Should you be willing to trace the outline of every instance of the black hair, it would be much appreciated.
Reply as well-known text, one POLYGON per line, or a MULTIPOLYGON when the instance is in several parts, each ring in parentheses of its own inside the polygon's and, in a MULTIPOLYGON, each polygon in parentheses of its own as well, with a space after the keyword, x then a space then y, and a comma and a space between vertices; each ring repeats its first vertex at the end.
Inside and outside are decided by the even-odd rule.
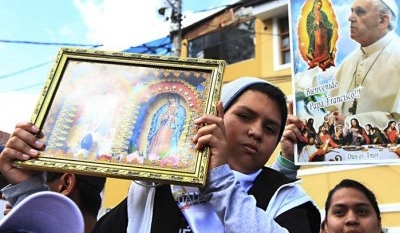
MULTIPOLYGON (((75 175, 77 182, 75 187, 78 191, 80 200, 81 201, 79 207, 82 213, 87 213, 93 216, 97 217, 102 201, 101 192, 104 186, 106 179, 105 177, 100 177, 81 175, 75 175)), ((65 173, 53 172, 46 172, 46 183, 49 183, 58 179, 65 173)))
POLYGON ((281 114, 281 126, 278 139, 278 144, 283 133, 286 123, 288 112, 288 110, 286 102, 286 96, 282 91, 281 89, 271 84, 267 83, 254 83, 252 84, 251 84, 247 87, 243 89, 240 93, 236 94, 234 99, 232 99, 228 105, 224 107, 225 112, 232 106, 245 91, 252 90, 260 92, 264 94, 276 102, 281 114))
POLYGON ((328 196, 325 203, 325 220, 327 217, 328 211, 331 206, 332 202, 332 197, 337 190, 344 188, 353 188, 359 191, 365 195, 370 202, 377 215, 379 222, 381 221, 381 215, 379 207, 375 196, 373 192, 370 190, 364 185, 357 181, 349 179, 343 179, 340 183, 335 186, 328 194, 328 196))

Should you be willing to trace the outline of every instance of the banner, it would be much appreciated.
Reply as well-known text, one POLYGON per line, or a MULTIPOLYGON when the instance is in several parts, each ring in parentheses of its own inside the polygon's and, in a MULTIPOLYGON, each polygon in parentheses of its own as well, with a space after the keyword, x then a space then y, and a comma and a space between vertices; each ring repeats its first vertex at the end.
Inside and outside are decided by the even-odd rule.
POLYGON ((296 150, 295 163, 301 165, 372 163, 379 163, 400 162, 400 59, 400 40, 397 34, 399 29, 394 28, 397 21, 390 21, 398 16, 397 2, 393 0, 383 0, 380 6, 373 5, 373 1, 317 0, 291 0, 289 5, 291 32, 292 68, 295 114, 303 121, 305 126, 302 130, 303 142, 298 143, 296 150))

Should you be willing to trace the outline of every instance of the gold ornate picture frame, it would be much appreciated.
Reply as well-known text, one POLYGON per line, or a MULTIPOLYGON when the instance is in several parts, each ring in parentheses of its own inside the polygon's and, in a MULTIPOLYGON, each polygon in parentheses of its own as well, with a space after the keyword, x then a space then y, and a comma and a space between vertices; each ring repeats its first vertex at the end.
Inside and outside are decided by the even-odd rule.
POLYGON ((85 49, 61 48, 55 62, 31 120, 43 131, 46 148, 39 158, 17 163, 19 166, 35 169, 150 181, 160 183, 171 183, 195 186, 201 186, 205 184, 209 158, 208 149, 200 152, 195 150, 192 140, 197 130, 193 120, 205 114, 216 114, 216 106, 220 97, 225 61, 219 60, 182 58, 85 49))

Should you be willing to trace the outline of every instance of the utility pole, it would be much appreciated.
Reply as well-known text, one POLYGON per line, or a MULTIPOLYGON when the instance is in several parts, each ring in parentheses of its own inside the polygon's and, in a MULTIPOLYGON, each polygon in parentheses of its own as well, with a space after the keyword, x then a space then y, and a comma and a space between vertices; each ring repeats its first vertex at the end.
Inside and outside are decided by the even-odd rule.
POLYGON ((182 33, 182 0, 175 0, 175 6, 173 10, 173 15, 175 16, 175 20, 177 24, 177 31, 173 39, 173 47, 175 48, 174 52, 174 56, 181 56, 181 51, 182 33))
POLYGON ((181 52, 182 32, 182 0, 174 0, 172 3, 171 0, 163 0, 169 4, 169 7, 162 7, 158 10, 159 14, 164 15, 166 18, 171 20, 170 34, 172 38, 173 45, 174 51, 173 55, 176 56, 181 56, 181 52), (167 9, 171 9, 171 11, 167 11, 167 9))

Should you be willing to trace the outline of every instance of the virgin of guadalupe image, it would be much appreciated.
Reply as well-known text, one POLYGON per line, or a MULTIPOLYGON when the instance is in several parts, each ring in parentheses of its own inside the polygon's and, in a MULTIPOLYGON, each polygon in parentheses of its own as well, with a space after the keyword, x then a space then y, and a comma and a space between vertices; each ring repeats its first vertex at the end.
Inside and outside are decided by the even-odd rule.
POLYGON ((330 2, 326 0, 314 0, 311 6, 311 1, 306 1, 303 8, 304 16, 307 11, 306 20, 306 27, 302 25, 298 25, 299 31, 304 29, 305 27, 307 31, 302 33, 307 35, 307 37, 302 38, 299 44, 309 44, 302 50, 303 57, 309 66, 309 70, 315 67, 319 67, 324 71, 330 67, 335 65, 335 58, 336 48, 335 46, 337 38, 337 25, 336 18, 333 12, 333 9, 330 2), (312 8, 309 10, 306 8, 312 8))
POLYGON ((185 108, 181 105, 179 101, 179 97, 175 94, 169 93, 167 96, 167 103, 161 106, 155 113, 152 119, 148 136, 147 140, 148 140, 147 154, 149 158, 153 158, 162 159, 170 155, 174 155, 178 148, 178 143, 182 133, 185 124, 186 116, 186 112, 185 108))

